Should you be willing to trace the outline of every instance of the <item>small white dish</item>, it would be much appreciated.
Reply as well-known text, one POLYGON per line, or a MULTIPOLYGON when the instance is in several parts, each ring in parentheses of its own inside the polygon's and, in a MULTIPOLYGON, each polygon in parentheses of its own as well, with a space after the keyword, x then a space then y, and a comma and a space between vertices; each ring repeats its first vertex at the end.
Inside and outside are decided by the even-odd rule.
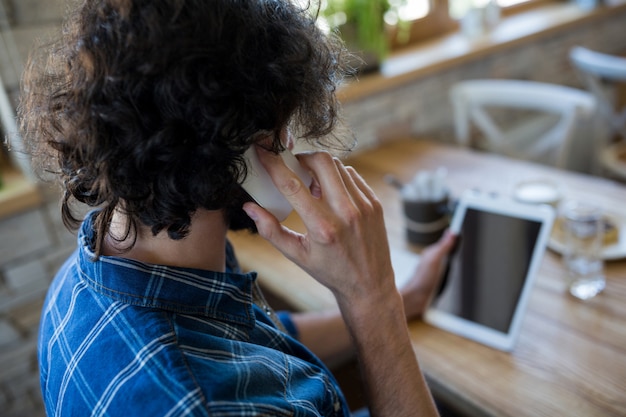
POLYGON ((543 179, 536 179, 522 182, 516 185, 513 194, 514 199, 522 203, 535 204, 548 204, 556 207, 561 198, 561 192, 558 186, 549 180, 543 179))

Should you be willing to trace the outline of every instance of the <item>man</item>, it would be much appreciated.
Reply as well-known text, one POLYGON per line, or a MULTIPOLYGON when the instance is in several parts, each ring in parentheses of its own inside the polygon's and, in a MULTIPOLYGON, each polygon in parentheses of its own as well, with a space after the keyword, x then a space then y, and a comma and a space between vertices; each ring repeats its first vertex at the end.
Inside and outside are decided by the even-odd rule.
POLYGON ((314 179, 309 188, 283 163, 277 152, 293 146, 294 135, 331 148, 347 149, 337 137, 338 105, 334 92, 342 76, 343 46, 317 29, 308 12, 285 0, 86 0, 69 17, 62 39, 54 45, 45 65, 33 59, 25 74, 20 117, 24 137, 45 170, 56 173, 63 183, 62 216, 68 227, 79 223, 72 210, 75 200, 95 208, 80 225, 77 252, 68 259, 51 285, 41 318, 39 357, 43 396, 49 416, 122 415, 128 416, 221 415, 349 415, 349 410, 334 379, 321 360, 356 352, 362 368, 371 414, 393 416, 437 414, 409 340, 405 319, 420 316, 436 283, 442 260, 455 240, 449 235, 427 250, 413 280, 401 293, 395 287, 381 205, 361 176, 325 151, 299 155, 299 160, 314 179), (255 282, 256 274, 241 272, 226 237, 229 228, 252 228, 329 289, 336 297, 339 310, 315 314, 274 314, 264 302, 255 282), (247 173, 243 153, 253 145, 263 166, 305 223, 306 233, 300 234, 283 227, 274 216, 251 201, 240 186, 247 173))

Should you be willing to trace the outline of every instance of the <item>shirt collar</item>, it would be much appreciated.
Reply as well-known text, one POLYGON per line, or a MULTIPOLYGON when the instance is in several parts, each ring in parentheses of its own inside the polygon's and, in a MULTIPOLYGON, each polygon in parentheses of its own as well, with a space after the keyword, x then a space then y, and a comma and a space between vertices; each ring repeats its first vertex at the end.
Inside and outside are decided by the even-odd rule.
POLYGON ((90 213, 84 221, 78 236, 79 254, 79 266, 82 279, 96 291, 106 296, 127 304, 143 307, 161 309, 167 311, 215 318, 252 328, 254 324, 252 289, 256 276, 254 272, 246 274, 240 273, 229 243, 227 250, 227 272, 219 272, 149 264, 125 258, 102 256, 97 260, 93 251, 95 235, 93 224, 94 213, 90 213))

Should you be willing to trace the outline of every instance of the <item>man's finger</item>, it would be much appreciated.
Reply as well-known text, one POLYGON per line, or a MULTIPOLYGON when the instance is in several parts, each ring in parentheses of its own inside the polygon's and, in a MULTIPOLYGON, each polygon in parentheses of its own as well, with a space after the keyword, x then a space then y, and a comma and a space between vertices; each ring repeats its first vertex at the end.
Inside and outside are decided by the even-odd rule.
POLYGON ((254 222, 257 228, 259 235, 268 241, 288 258, 295 261, 302 257, 302 235, 284 226, 271 214, 254 202, 249 202, 244 204, 243 209, 254 222))

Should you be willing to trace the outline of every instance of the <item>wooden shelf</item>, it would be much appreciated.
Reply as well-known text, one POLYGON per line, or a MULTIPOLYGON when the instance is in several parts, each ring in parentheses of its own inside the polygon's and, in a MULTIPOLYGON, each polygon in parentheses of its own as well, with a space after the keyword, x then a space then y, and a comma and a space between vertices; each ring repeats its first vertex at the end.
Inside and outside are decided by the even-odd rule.
POLYGON ((42 203, 42 197, 39 189, 36 184, 31 181, 20 172, 13 168, 2 168, 2 186, 0 189, 0 219, 7 217, 37 206, 42 203))

